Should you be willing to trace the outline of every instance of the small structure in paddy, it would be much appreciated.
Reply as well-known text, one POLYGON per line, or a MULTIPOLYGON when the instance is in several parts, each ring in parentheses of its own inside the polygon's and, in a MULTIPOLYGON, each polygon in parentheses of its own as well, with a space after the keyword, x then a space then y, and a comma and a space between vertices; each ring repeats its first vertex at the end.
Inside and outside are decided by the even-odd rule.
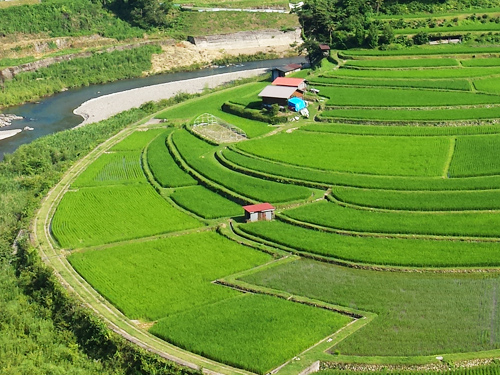
POLYGON ((286 107, 288 103, 288 99, 289 99, 295 96, 297 91, 295 87, 278 86, 268 85, 257 95, 262 98, 262 104, 265 106, 270 106, 274 104, 278 104, 278 105, 286 107))
POLYGON ((247 222, 253 222, 263 220, 269 221, 273 219, 274 215, 275 207, 268 203, 263 203, 259 204, 243 206, 245 212, 245 218, 247 222))
POLYGON ((327 57, 329 55, 330 51, 330 46, 327 44, 319 44, 319 48, 323 55, 323 56, 327 57))

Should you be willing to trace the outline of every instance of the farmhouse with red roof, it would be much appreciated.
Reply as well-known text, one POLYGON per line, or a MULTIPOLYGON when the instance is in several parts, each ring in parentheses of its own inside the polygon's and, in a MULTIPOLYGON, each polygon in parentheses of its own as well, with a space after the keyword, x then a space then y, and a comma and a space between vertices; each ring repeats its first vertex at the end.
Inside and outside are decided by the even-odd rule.
POLYGON ((245 212, 245 217, 246 221, 251 222, 259 221, 261 220, 265 220, 269 221, 273 219, 274 215, 275 207, 268 203, 263 203, 259 204, 243 206, 245 212))
POLYGON ((272 85, 277 86, 295 87, 296 89, 301 91, 305 91, 306 87, 306 83, 304 79, 300 78, 299 78, 277 77, 272 83, 272 85))

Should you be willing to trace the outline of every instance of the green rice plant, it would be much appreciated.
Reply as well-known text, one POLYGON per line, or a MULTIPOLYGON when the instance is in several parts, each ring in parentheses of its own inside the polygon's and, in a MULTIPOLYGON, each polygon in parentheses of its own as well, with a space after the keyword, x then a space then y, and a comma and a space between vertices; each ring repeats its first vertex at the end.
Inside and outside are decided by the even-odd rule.
POLYGON ((458 54, 469 54, 492 53, 496 53, 500 52, 500 47, 496 46, 487 46, 459 45, 447 44, 449 45, 428 46, 430 45, 416 46, 409 48, 405 48, 397 50, 377 50, 373 49, 369 50, 366 49, 360 50, 351 49, 353 50, 342 51, 342 55, 349 56, 402 56, 425 55, 435 55, 458 54))
POLYGON ((263 180, 238 173, 224 167, 218 163, 213 154, 213 147, 201 140, 186 131, 178 131, 173 134, 173 140, 179 152, 187 163, 200 174, 214 182, 223 186, 239 194, 258 201, 266 202, 287 202, 301 199, 305 199, 311 196, 311 191, 304 187, 278 183, 276 182, 263 180), (208 153, 200 155, 202 151, 210 149, 208 153))
POLYGON ((430 109, 422 110, 418 108, 408 109, 351 109, 338 109, 325 111, 320 115, 326 118, 351 119, 358 119, 376 121, 444 121, 477 120, 495 119, 500 117, 500 105, 493 107, 463 108, 430 109))
POLYGON ((500 135, 489 135, 485 136, 457 137, 455 149, 449 170, 449 175, 453 177, 463 177, 489 175, 500 175, 500 150, 499 145, 500 139, 500 135))
POLYGON ((496 58, 473 58, 475 59, 470 59, 460 60, 461 65, 462 65, 466 67, 485 67, 500 66, 500 59, 496 58))
POLYGON ((452 136, 465 135, 488 134, 496 134, 500 133, 500 125, 466 126, 443 126, 439 127, 433 126, 388 126, 378 125, 356 124, 335 124, 315 123, 302 126, 299 130, 324 133, 350 134, 355 135, 383 135, 406 136, 452 136))
POLYGON ((175 345, 216 360, 260 374, 264 374, 284 363, 327 336, 332 334, 350 322, 352 318, 330 311, 265 295, 246 294, 241 296, 162 319, 150 329, 152 333, 175 345))
POLYGON ((91 285, 116 306, 129 318, 134 319, 156 320, 160 318, 236 296, 241 293, 225 287, 214 285, 212 281, 221 277, 263 264, 272 258, 268 255, 238 244, 214 232, 202 232, 137 243, 120 244, 111 248, 72 253, 68 258, 73 266, 91 285))
POLYGON ((98 159, 93 162, 73 183, 71 187, 76 188, 90 186, 99 186, 115 184, 138 183, 146 183, 146 179, 142 169, 141 160, 141 151, 129 151, 127 152, 114 152, 101 155, 98 159))
POLYGON ((352 236, 304 228, 278 221, 250 223, 238 226, 243 232, 296 250, 302 253, 306 253, 353 262, 380 265, 417 267, 496 267, 500 265, 500 242, 479 242, 445 241, 376 237, 352 236))
POLYGON ((241 216, 243 212, 242 206, 213 192, 202 186, 196 186, 192 187, 174 190, 176 191, 170 196, 178 205, 204 218, 209 219, 236 216, 241 216))
POLYGON ((491 190, 455 191, 404 191, 369 189, 363 189, 348 187, 334 187, 331 194, 338 200, 344 202, 360 206, 397 210, 424 211, 441 211, 450 210, 454 211, 465 210, 500 210, 500 190, 496 189, 491 190))
POLYGON ((414 68, 437 67, 458 67, 459 63, 456 59, 448 58, 418 58, 414 59, 396 59, 350 60, 346 60, 345 67, 379 68, 385 68, 389 69, 400 68, 414 68))
POLYGON ((384 136, 370 137, 334 134, 322 134, 307 132, 295 131, 291 133, 281 133, 274 136, 246 142, 239 143, 236 147, 246 152, 266 158, 290 164, 325 170, 331 170, 358 173, 398 176, 436 176, 441 175, 449 153, 450 139, 443 137, 404 137, 384 136))
POLYGON ((147 185, 122 186, 117 185, 97 188, 83 188, 77 191, 68 191, 59 204, 52 220, 51 229, 54 236, 63 248, 78 248, 137 238, 203 226, 200 222, 186 214, 182 213, 175 209, 156 193, 154 189, 147 185))
MULTIPOLYGON (((464 368, 454 368, 442 371, 425 371, 425 374, 430 375, 498 375, 500 372, 500 368, 496 365, 489 365, 487 366, 464 368)), ((353 373, 349 370, 327 369, 325 370, 321 370, 316 374, 321 375, 349 375, 353 373)), ((422 374, 422 372, 417 370, 397 370, 389 372, 394 375, 411 375, 422 374)), ((377 370, 368 372, 362 371, 356 371, 356 374, 361 375, 387 375, 387 370, 383 369, 381 365, 381 368, 378 372, 377 370)))
POLYGON ((471 237, 500 237, 500 211, 490 211, 472 212, 468 211, 438 212, 392 211, 387 211, 368 209, 359 209, 323 201, 284 211, 285 215, 293 219, 308 223, 315 224, 335 229, 359 232, 403 234, 435 235, 444 236, 471 237))
POLYGON ((332 185, 339 185, 370 188, 401 190, 453 190, 496 189, 500 184, 500 176, 493 176, 469 178, 448 178, 436 177, 432 178, 418 177, 383 176, 360 174, 345 172, 325 171, 291 165, 244 154, 230 150, 223 150, 223 156, 232 163, 247 169, 271 175, 295 179, 332 185))
POLYGON ((179 167, 169 152, 165 142, 171 131, 167 131, 155 139, 149 146, 147 152, 147 159, 148 165, 156 181, 163 187, 174 187, 196 185, 197 181, 179 167))
POLYGON ((141 129, 135 131, 130 135, 110 149, 112 151, 142 151, 148 144, 150 142, 161 133, 165 132, 165 129, 141 129))
POLYGON ((497 273, 456 274, 385 272, 355 269, 302 259, 275 267, 244 277, 244 281, 289 292, 295 295, 307 296, 343 306, 374 312, 378 315, 374 320, 336 345, 331 349, 345 355, 368 356, 413 356, 471 352, 498 348, 498 342, 489 338, 500 335, 500 310, 496 302, 500 296, 500 278, 497 273))
POLYGON ((466 67, 461 69, 449 68, 416 70, 366 70, 344 69, 339 69, 325 74, 326 77, 339 77, 374 78, 425 79, 447 79, 483 77, 500 74, 500 67, 466 67))
POLYGON ((159 114, 156 118, 174 120, 181 120, 187 122, 191 122, 198 116, 204 113, 209 113, 245 131, 248 137, 255 137, 266 133, 271 130, 268 124, 244 118, 226 113, 221 109, 222 104, 235 98, 242 100, 255 101, 259 100, 258 93, 270 82, 254 82, 207 95, 189 100, 178 105, 174 106, 159 114))
MULTIPOLYGON (((469 81, 465 79, 439 79, 433 80, 417 79, 383 79, 361 78, 326 77, 321 76, 317 77, 308 78, 309 85, 336 85, 377 87, 379 86, 392 87, 415 88, 441 89, 446 90, 452 90, 471 91, 471 85, 469 81)), ((321 87, 316 87, 317 89, 321 89, 321 87)))
POLYGON ((487 79, 482 79, 474 80, 473 84, 476 89, 476 90, 484 92, 496 94, 500 94, 500 78, 485 78, 487 79))
POLYGON ((327 87, 321 88, 321 94, 330 98, 327 102, 327 105, 336 106, 360 106, 383 107, 409 107, 432 106, 450 106, 467 105, 490 104, 500 104, 500 96, 484 94, 461 92, 450 92, 427 90, 417 90, 382 88, 327 87))

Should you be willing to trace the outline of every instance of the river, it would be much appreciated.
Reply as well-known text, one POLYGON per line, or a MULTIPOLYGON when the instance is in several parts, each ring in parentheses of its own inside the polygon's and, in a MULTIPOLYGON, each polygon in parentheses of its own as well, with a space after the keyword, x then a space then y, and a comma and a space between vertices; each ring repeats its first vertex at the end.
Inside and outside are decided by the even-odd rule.
POLYGON ((31 131, 23 131, 10 138, 0 140, 0 161, 6 153, 11 153, 23 144, 29 143, 40 137, 77 126, 83 121, 82 117, 73 114, 73 110, 90 99, 109 94, 146 86, 184 80, 230 72, 262 68, 270 68, 291 63, 305 62, 303 56, 283 59, 268 60, 244 63, 238 65, 218 68, 203 69, 191 72, 164 74, 97 85, 68 90, 40 100, 39 102, 26 104, 7 108, 2 112, 15 114, 23 117, 23 119, 13 121, 11 125, 0 129, 5 130, 22 129, 27 126, 35 129, 31 131))

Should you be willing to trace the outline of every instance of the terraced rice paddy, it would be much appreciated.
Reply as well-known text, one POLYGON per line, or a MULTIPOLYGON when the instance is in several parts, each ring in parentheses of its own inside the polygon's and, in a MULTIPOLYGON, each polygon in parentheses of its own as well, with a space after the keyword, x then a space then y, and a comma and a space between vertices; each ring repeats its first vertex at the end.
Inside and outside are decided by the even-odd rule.
POLYGON ((262 81, 223 90, 167 108, 158 117, 166 120, 168 128, 136 132, 101 155, 75 179, 57 207, 50 228, 59 245, 70 252, 68 259, 81 276, 129 318, 145 322, 153 334, 184 349, 228 365, 263 374, 287 362, 278 374, 297 374, 314 362, 370 362, 379 365, 444 364, 479 357, 500 357, 499 310, 500 270, 500 65, 497 58, 484 58, 478 51, 497 53, 498 47, 439 46, 411 48, 400 51, 349 51, 339 54, 339 65, 327 61, 316 70, 301 72, 320 94, 307 93, 313 117, 276 126, 226 113, 220 108, 227 100, 254 108, 258 92, 269 83, 262 81), (213 145, 193 134, 189 126, 198 115, 207 112, 245 131, 251 139, 228 145, 213 145), (278 207, 274 222, 245 223, 241 205, 268 201, 278 207))

